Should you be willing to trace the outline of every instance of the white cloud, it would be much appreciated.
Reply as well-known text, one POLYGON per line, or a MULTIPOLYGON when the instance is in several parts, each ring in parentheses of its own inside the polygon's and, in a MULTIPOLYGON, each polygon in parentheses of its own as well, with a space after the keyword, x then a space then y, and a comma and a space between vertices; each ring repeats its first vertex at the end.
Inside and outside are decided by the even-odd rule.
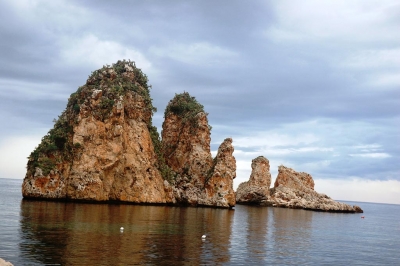
POLYGON ((355 157, 374 158, 386 158, 391 157, 391 155, 386 153, 360 153, 358 154, 349 154, 350 156, 355 157))
POLYGON ((9 97, 14 96, 23 99, 27 99, 36 100, 41 99, 54 100, 65 101, 70 96, 63 92, 68 91, 67 85, 60 83, 54 83, 48 82, 44 84, 39 82, 28 82, 23 80, 9 79, 0 79, 0 95, 2 96, 9 97))
POLYGON ((271 40, 282 42, 293 41, 298 42, 333 41, 334 45, 350 43, 359 43, 380 40, 396 40, 399 36, 398 30, 394 27, 390 27, 386 25, 387 19, 396 15, 392 10, 398 5, 397 1, 374 2, 368 1, 325 1, 312 0, 308 1, 279 1, 275 2, 275 7, 277 23, 265 32, 271 40))
POLYGON ((350 179, 315 179, 315 190, 320 193, 324 193, 334 199, 339 200, 384 203, 391 203, 400 204, 400 181, 396 180, 366 180, 355 177, 350 179))
POLYGON ((342 61, 342 66, 350 68, 363 69, 367 69, 385 67, 393 67, 400 68, 400 49, 395 49, 373 50, 369 49, 369 50, 358 51, 350 56, 343 62, 342 61))
POLYGON ((368 50, 358 51, 348 56, 344 60, 336 62, 338 66, 355 71, 367 71, 368 75, 364 78, 365 82, 364 83, 380 89, 388 87, 400 86, 400 76, 398 73, 400 70, 400 49, 385 49, 381 50, 375 49, 377 50, 368 50))
POLYGON ((141 52, 116 42, 115 41, 101 40, 93 34, 90 34, 80 39, 69 40, 65 45, 64 50, 62 50, 61 54, 64 59, 71 64, 75 65, 84 64, 99 68, 107 64, 111 65, 111 64, 123 59, 136 61, 136 66, 147 72, 151 67, 151 63, 141 52))
MULTIPOLYGON (((398 72, 394 73, 387 73, 377 74, 373 75, 369 81, 370 84, 375 87, 381 89, 387 87, 393 87, 397 90, 400 85, 400 76, 398 72)), ((399 69, 400 71, 400 66, 399 69)))
POLYGON ((265 147, 288 146, 293 146, 301 144, 305 145, 313 143, 318 141, 319 139, 315 134, 309 133, 295 133, 290 135, 286 133, 282 133, 286 130, 285 129, 277 130, 261 132, 255 132, 250 135, 252 136, 236 137, 234 138, 235 142, 235 146, 240 147, 246 148, 255 147, 265 147), (273 132, 278 131, 280 132, 273 132))
POLYGON ((187 64, 200 65, 208 65, 222 63, 232 63, 235 58, 237 57, 237 53, 225 48, 205 42, 196 42, 198 43, 184 44, 174 44, 166 47, 154 46, 150 48, 150 52, 158 56, 164 57, 168 57, 174 60, 182 62, 187 64))
POLYGON ((334 1, 319 1, 315 0, 297 1, 284 1, 276 1, 274 6, 277 20, 272 26, 265 30, 265 35, 270 41, 290 47, 297 44, 295 59, 290 58, 292 62, 301 62, 303 57, 309 59, 313 57, 323 61, 340 72, 345 70, 341 77, 352 72, 351 77, 357 80, 357 84, 363 88, 368 87, 372 89, 390 89, 397 88, 400 84, 400 78, 398 74, 400 70, 400 51, 399 46, 400 32, 397 24, 393 21, 397 20, 400 5, 398 1, 346 1, 342 0, 334 1))
POLYGON ((21 179, 25 177, 26 172, 27 158, 34 149, 40 142, 42 136, 22 136, 20 137, 11 137, 1 140, 0 145, 0 178, 14 178, 21 179))

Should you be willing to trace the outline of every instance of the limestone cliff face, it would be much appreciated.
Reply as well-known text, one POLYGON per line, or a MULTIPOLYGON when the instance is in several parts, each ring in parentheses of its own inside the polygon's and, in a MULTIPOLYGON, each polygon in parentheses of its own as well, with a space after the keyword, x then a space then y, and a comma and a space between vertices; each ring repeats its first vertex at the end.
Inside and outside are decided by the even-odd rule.
POLYGON ((236 175, 236 161, 232 154, 233 152, 232 139, 227 139, 222 143, 214 160, 211 155, 210 148, 210 127, 208 123, 207 115, 204 111, 203 106, 186 92, 182 94, 178 94, 171 100, 166 109, 162 133, 162 150, 166 165, 170 168, 173 173, 170 181, 173 185, 175 198, 178 203, 190 205, 194 206, 199 205, 225 207, 231 207, 235 205, 235 200, 233 188, 233 179, 236 175))
POLYGON ((67 108, 56 122, 55 126, 45 137, 29 158, 27 173, 23 183, 22 192, 24 197, 60 199, 68 199, 102 201, 113 200, 140 203, 168 203, 174 201, 158 169, 158 159, 154 150, 154 129, 151 124, 153 109, 149 95, 146 76, 130 62, 120 61, 111 67, 104 67, 91 75, 84 86, 80 87, 77 92, 71 95, 67 108))
POLYGON ((238 187, 236 194, 236 202, 244 204, 256 204, 264 202, 268 199, 271 182, 271 178, 269 160, 262 156, 260 156, 252 160, 252 170, 251 175, 249 181, 241 183, 238 187))

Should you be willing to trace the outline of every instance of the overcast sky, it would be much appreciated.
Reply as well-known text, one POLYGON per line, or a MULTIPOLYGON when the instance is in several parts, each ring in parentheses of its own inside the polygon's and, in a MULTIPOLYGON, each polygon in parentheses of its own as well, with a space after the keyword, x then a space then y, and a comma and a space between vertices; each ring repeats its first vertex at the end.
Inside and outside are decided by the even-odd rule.
POLYGON ((234 186, 249 179, 252 160, 261 154, 270 160, 273 182, 280 164, 313 175, 317 190, 339 200, 345 200, 400 203, 400 4, 399 0, 323 1, 176 1, 108 1, 2 0, 0 4, 0 121, 0 178, 25 178, 26 158, 53 125, 53 121, 65 108, 69 95, 84 83, 92 71, 122 59, 131 59, 148 75, 153 103, 159 109, 153 119, 160 132, 165 107, 174 94, 186 91, 195 96, 209 114, 209 122, 212 127, 212 149, 214 154, 225 137, 232 137, 237 161, 237 175, 234 186))

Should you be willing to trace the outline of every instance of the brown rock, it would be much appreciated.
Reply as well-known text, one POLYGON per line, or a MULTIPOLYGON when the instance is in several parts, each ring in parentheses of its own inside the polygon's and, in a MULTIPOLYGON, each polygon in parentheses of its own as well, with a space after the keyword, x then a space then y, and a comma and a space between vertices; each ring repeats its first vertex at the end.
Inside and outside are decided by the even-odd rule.
POLYGON ((219 147, 217 155, 214 159, 214 163, 205 183, 206 195, 206 202, 204 202, 204 205, 208 205, 222 207, 234 207, 236 202, 235 198, 235 194, 233 188, 233 180, 236 176, 236 161, 233 155, 234 149, 231 138, 226 138, 223 142, 219 147))
POLYGON ((278 175, 275 182, 274 187, 282 186, 294 189, 301 190, 311 189, 314 190, 314 182, 312 178, 309 174, 302 172, 297 172, 290 168, 284 167, 286 166, 281 165, 278 169, 278 175))
POLYGON ((111 200, 140 203, 165 203, 172 202, 172 196, 157 167, 158 159, 155 153, 151 129, 151 119, 153 110, 147 84, 147 79, 131 62, 120 61, 116 64, 94 72, 85 85, 79 88, 77 92, 71 95, 66 109, 56 122, 54 128, 43 138, 42 142, 30 156, 28 164, 28 170, 23 183, 22 192, 24 197, 105 201, 111 200))
POLYGON ((251 175, 249 181, 241 183, 238 187, 236 194, 236 202, 244 204, 260 204, 268 199, 271 180, 270 167, 268 159, 262 156, 260 156, 252 160, 252 170, 251 175))
POLYGON ((279 207, 295 208, 299 208, 318 211, 341 212, 348 212, 352 213, 357 212, 363 212, 358 206, 351 206, 347 204, 334 201, 334 200, 324 194, 317 193, 314 189, 314 182, 311 176, 307 173, 297 172, 290 168, 280 166, 278 175, 273 189, 271 189, 272 193, 266 204, 279 207))
POLYGON ((233 189, 233 179, 236 175, 236 161, 232 154, 233 152, 232 139, 226 139, 219 148, 216 158, 213 161, 210 150, 210 128, 206 114, 202 105, 198 102, 186 92, 181 94, 177 94, 169 103, 165 112, 165 120, 163 124, 162 139, 163 154, 166 164, 174 173, 174 177, 171 181, 173 185, 175 198, 178 203, 195 206, 199 205, 225 207, 232 207, 235 203, 235 199, 233 189))

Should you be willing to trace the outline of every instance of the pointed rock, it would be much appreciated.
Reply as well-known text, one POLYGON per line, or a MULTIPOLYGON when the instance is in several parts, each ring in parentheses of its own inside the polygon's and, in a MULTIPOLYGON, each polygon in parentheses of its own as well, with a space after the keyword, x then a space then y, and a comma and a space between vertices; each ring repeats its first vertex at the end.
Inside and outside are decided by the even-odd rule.
POLYGON ((205 204, 214 206, 223 207, 234 207, 236 202, 235 198, 235 194, 233 188, 233 180, 236 176, 236 161, 233 155, 234 149, 231 138, 226 138, 223 142, 219 147, 217 155, 214 159, 214 163, 208 175, 205 183, 206 195, 206 200, 205 204))
POLYGON ((261 204, 268 199, 271 180, 270 167, 268 159, 262 156, 260 156, 252 160, 252 170, 251 175, 249 181, 241 183, 238 187, 236 194, 236 202, 244 204, 261 204))
POLYGON ((162 150, 166 165, 170 168, 173 173, 173 177, 171 181, 174 191, 175 200, 179 203, 195 206, 199 205, 225 207, 232 207, 235 203, 233 188, 233 179, 236 175, 236 162, 232 154, 233 152, 232 139, 226 139, 221 145, 219 149, 218 154, 213 161, 210 149, 210 128, 204 108, 195 98, 185 92, 177 95, 169 102, 164 114, 165 120, 163 124, 162 137, 162 150))

